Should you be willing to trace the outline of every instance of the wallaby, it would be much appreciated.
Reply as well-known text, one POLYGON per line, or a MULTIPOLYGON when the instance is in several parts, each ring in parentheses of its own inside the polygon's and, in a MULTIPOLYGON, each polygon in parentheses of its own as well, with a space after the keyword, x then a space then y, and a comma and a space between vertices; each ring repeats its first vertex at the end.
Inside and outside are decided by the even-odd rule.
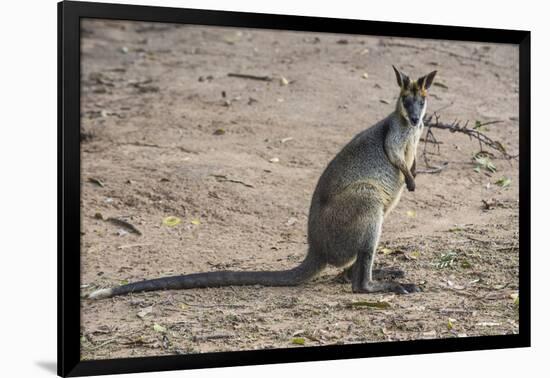
POLYGON ((372 270, 384 218, 398 202, 405 186, 410 191, 415 191, 415 157, 418 142, 423 129, 427 92, 436 76, 436 70, 414 81, 393 66, 400 92, 394 112, 376 124, 355 136, 336 156, 328 165, 318 182, 311 202, 308 226, 308 253, 301 264, 292 269, 280 271, 222 271, 198 273, 148 280, 95 291, 88 298, 96 299, 137 292, 170 289, 184 289, 238 285, 289 286, 298 285, 315 277, 328 265, 347 268, 344 273, 351 279, 353 293, 392 292, 406 294, 420 291, 416 285, 401 283, 383 278, 399 278, 405 276, 402 270, 372 270))

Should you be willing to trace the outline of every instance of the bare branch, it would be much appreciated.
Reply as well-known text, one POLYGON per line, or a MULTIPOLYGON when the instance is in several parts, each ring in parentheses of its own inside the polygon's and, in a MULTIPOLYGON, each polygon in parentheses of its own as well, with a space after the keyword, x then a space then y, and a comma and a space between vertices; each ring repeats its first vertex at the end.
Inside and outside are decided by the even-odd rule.
POLYGON ((439 173, 448 166, 448 162, 444 162, 441 166, 434 166, 433 168, 422 170, 417 170, 416 173, 419 174, 434 174, 439 173))
MULTIPOLYGON (((423 160, 427 169, 421 170, 417 170, 417 173, 424 174, 434 174, 439 173, 448 166, 448 162, 444 162, 441 166, 437 166, 430 164, 429 155, 439 155, 442 142, 438 141, 433 132, 433 129, 438 129, 447 130, 453 133, 460 133, 468 136, 471 140, 473 139, 478 140, 480 152, 488 153, 482 150, 485 146, 497 151, 509 160, 513 159, 517 159, 519 155, 510 155, 499 141, 492 139, 479 130, 484 126, 503 122, 499 120, 490 121, 483 123, 477 122, 473 128, 468 126, 469 120, 462 124, 457 120, 449 124, 441 123, 439 120, 438 110, 432 114, 425 117, 424 122, 426 129, 425 137, 420 139, 424 144, 422 152, 423 160), (428 144, 436 147, 428 151, 428 144)), ((443 109, 453 105, 451 104, 442 108, 443 109)))
MULTIPOLYGON (((427 129, 426 139, 429 133, 433 134, 432 129, 438 129, 447 130, 454 134, 456 132, 464 134, 478 141, 480 147, 480 151, 483 151, 483 146, 486 146, 501 153, 506 159, 517 159, 518 155, 510 155, 499 141, 492 139, 480 131, 481 127, 502 122, 503 121, 491 121, 483 123, 478 123, 473 128, 468 126, 468 121, 462 125, 459 121, 456 120, 450 124, 440 123, 438 114, 435 113, 426 118, 424 123, 427 129)), ((424 150, 426 150, 426 141, 424 150)))

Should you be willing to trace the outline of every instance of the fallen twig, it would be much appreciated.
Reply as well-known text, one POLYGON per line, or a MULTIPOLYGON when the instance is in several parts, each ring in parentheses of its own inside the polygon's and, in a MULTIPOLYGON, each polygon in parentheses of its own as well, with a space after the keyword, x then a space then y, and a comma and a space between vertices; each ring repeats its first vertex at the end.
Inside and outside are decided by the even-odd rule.
POLYGON ((436 166, 432 168, 428 169, 424 169, 418 170, 415 172, 418 174, 435 174, 440 172, 448 166, 448 162, 444 162, 441 166, 436 166))
POLYGON ((468 127, 468 121, 462 125, 458 120, 450 124, 439 123, 439 114, 435 113, 425 119, 424 123, 427 128, 428 126, 428 132, 431 132, 431 129, 440 129, 447 130, 453 133, 458 132, 466 135, 479 141, 481 152, 484 145, 497 151, 508 159, 515 159, 517 156, 510 155, 499 141, 494 140, 479 131, 479 128, 492 124, 500 123, 503 121, 497 120, 478 124, 476 128, 472 128, 468 127), (435 122, 431 121, 435 118, 435 122))
POLYGON ((94 183, 99 186, 102 187, 104 187, 105 186, 103 182, 100 179, 92 177, 90 177, 89 176, 88 181, 94 183))
POLYGON ((479 239, 473 236, 465 234, 463 236, 470 240, 475 242, 487 244, 492 243, 492 241, 491 240, 487 240, 479 239))
POLYGON ((228 73, 229 78, 230 77, 234 77, 248 79, 263 81, 272 81, 273 79, 272 77, 268 76, 261 76, 248 74, 232 73, 228 73))
POLYGON ((89 351, 93 351, 101 348, 111 343, 115 342, 118 338, 118 336, 116 336, 103 342, 101 344, 95 345, 94 346, 87 349, 89 351))
POLYGON ((199 154, 199 152, 192 150, 186 148, 182 146, 165 146, 156 144, 141 142, 129 142, 127 143, 117 143, 118 146, 127 145, 137 146, 142 147, 147 147, 165 149, 178 149, 183 152, 194 154, 199 154))
POLYGON ((472 310, 468 310, 456 308, 441 308, 443 309, 439 309, 439 312, 443 314, 459 313, 464 314, 472 314, 473 312, 472 310))
POLYGON ((131 248, 135 247, 148 246, 152 245, 152 243, 138 243, 136 244, 131 244, 121 245, 116 248, 118 249, 122 249, 131 248))
POLYGON ((142 235, 141 231, 140 231, 133 225, 127 221, 124 220, 119 218, 110 217, 106 219, 106 220, 112 223, 125 228, 134 233, 138 235, 142 235))
POLYGON ((432 129, 440 129, 449 131, 453 133, 462 133, 469 137, 477 140, 479 144, 480 152, 488 153, 483 150, 483 145, 497 151, 507 159, 517 159, 519 155, 512 155, 508 153, 503 145, 498 141, 492 139, 485 134, 479 131, 481 127, 502 122, 499 120, 490 121, 483 123, 477 122, 475 127, 468 127, 468 120, 463 124, 456 120, 450 124, 440 123, 437 111, 431 115, 424 118, 424 124, 427 129, 425 137, 420 139, 424 143, 422 155, 425 165, 430 169, 424 170, 417 170, 417 173, 427 173, 432 174, 441 172, 447 165, 445 162, 442 166, 433 166, 430 162, 428 156, 434 153, 427 150, 428 143, 436 146, 437 152, 436 154, 440 154, 440 146, 442 143, 437 140, 432 129))
MULTIPOLYGON (((431 130, 432 125, 431 125, 428 120, 427 125, 427 129, 426 136, 424 139, 424 143, 423 154, 422 154, 426 167, 430 168, 431 169, 436 169, 439 167, 435 167, 430 164, 427 154, 427 146, 428 142, 435 144, 437 148, 437 152, 439 153, 440 151, 439 144, 440 144, 436 139, 432 131, 431 130)), ((436 124, 438 120, 438 119, 436 114, 436 124)))
POLYGON ((243 185, 247 187, 254 188, 254 186, 243 181, 239 180, 231 179, 224 175, 212 175, 217 181, 222 182, 228 182, 237 183, 243 185))
POLYGON ((193 307, 208 308, 228 307, 231 308, 246 308, 246 306, 245 305, 235 304, 224 304, 218 303, 214 305, 201 304, 193 303, 181 302, 187 306, 193 307))
POLYGON ((220 334, 214 334, 197 336, 197 335, 193 337, 193 341, 195 342, 200 341, 206 341, 216 339, 222 339, 236 337, 234 336, 236 335, 232 334, 218 333, 220 334))

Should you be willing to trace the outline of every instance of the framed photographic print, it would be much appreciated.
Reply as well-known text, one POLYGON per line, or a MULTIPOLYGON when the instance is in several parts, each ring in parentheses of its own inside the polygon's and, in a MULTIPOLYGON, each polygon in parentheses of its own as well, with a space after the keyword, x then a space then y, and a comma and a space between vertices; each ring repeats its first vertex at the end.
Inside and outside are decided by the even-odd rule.
POLYGON ((77 2, 59 2, 59 305, 58 374, 64 376, 90 375, 519 347, 530 345, 530 156, 530 33, 519 31, 77 2))

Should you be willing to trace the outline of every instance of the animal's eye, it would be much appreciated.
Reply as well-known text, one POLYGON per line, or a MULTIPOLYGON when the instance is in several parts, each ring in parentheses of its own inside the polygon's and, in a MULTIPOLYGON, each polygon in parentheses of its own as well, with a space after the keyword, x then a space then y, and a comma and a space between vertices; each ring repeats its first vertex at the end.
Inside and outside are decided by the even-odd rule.
POLYGON ((409 96, 403 96, 402 99, 403 104, 406 106, 408 106, 412 104, 412 98, 409 96))

